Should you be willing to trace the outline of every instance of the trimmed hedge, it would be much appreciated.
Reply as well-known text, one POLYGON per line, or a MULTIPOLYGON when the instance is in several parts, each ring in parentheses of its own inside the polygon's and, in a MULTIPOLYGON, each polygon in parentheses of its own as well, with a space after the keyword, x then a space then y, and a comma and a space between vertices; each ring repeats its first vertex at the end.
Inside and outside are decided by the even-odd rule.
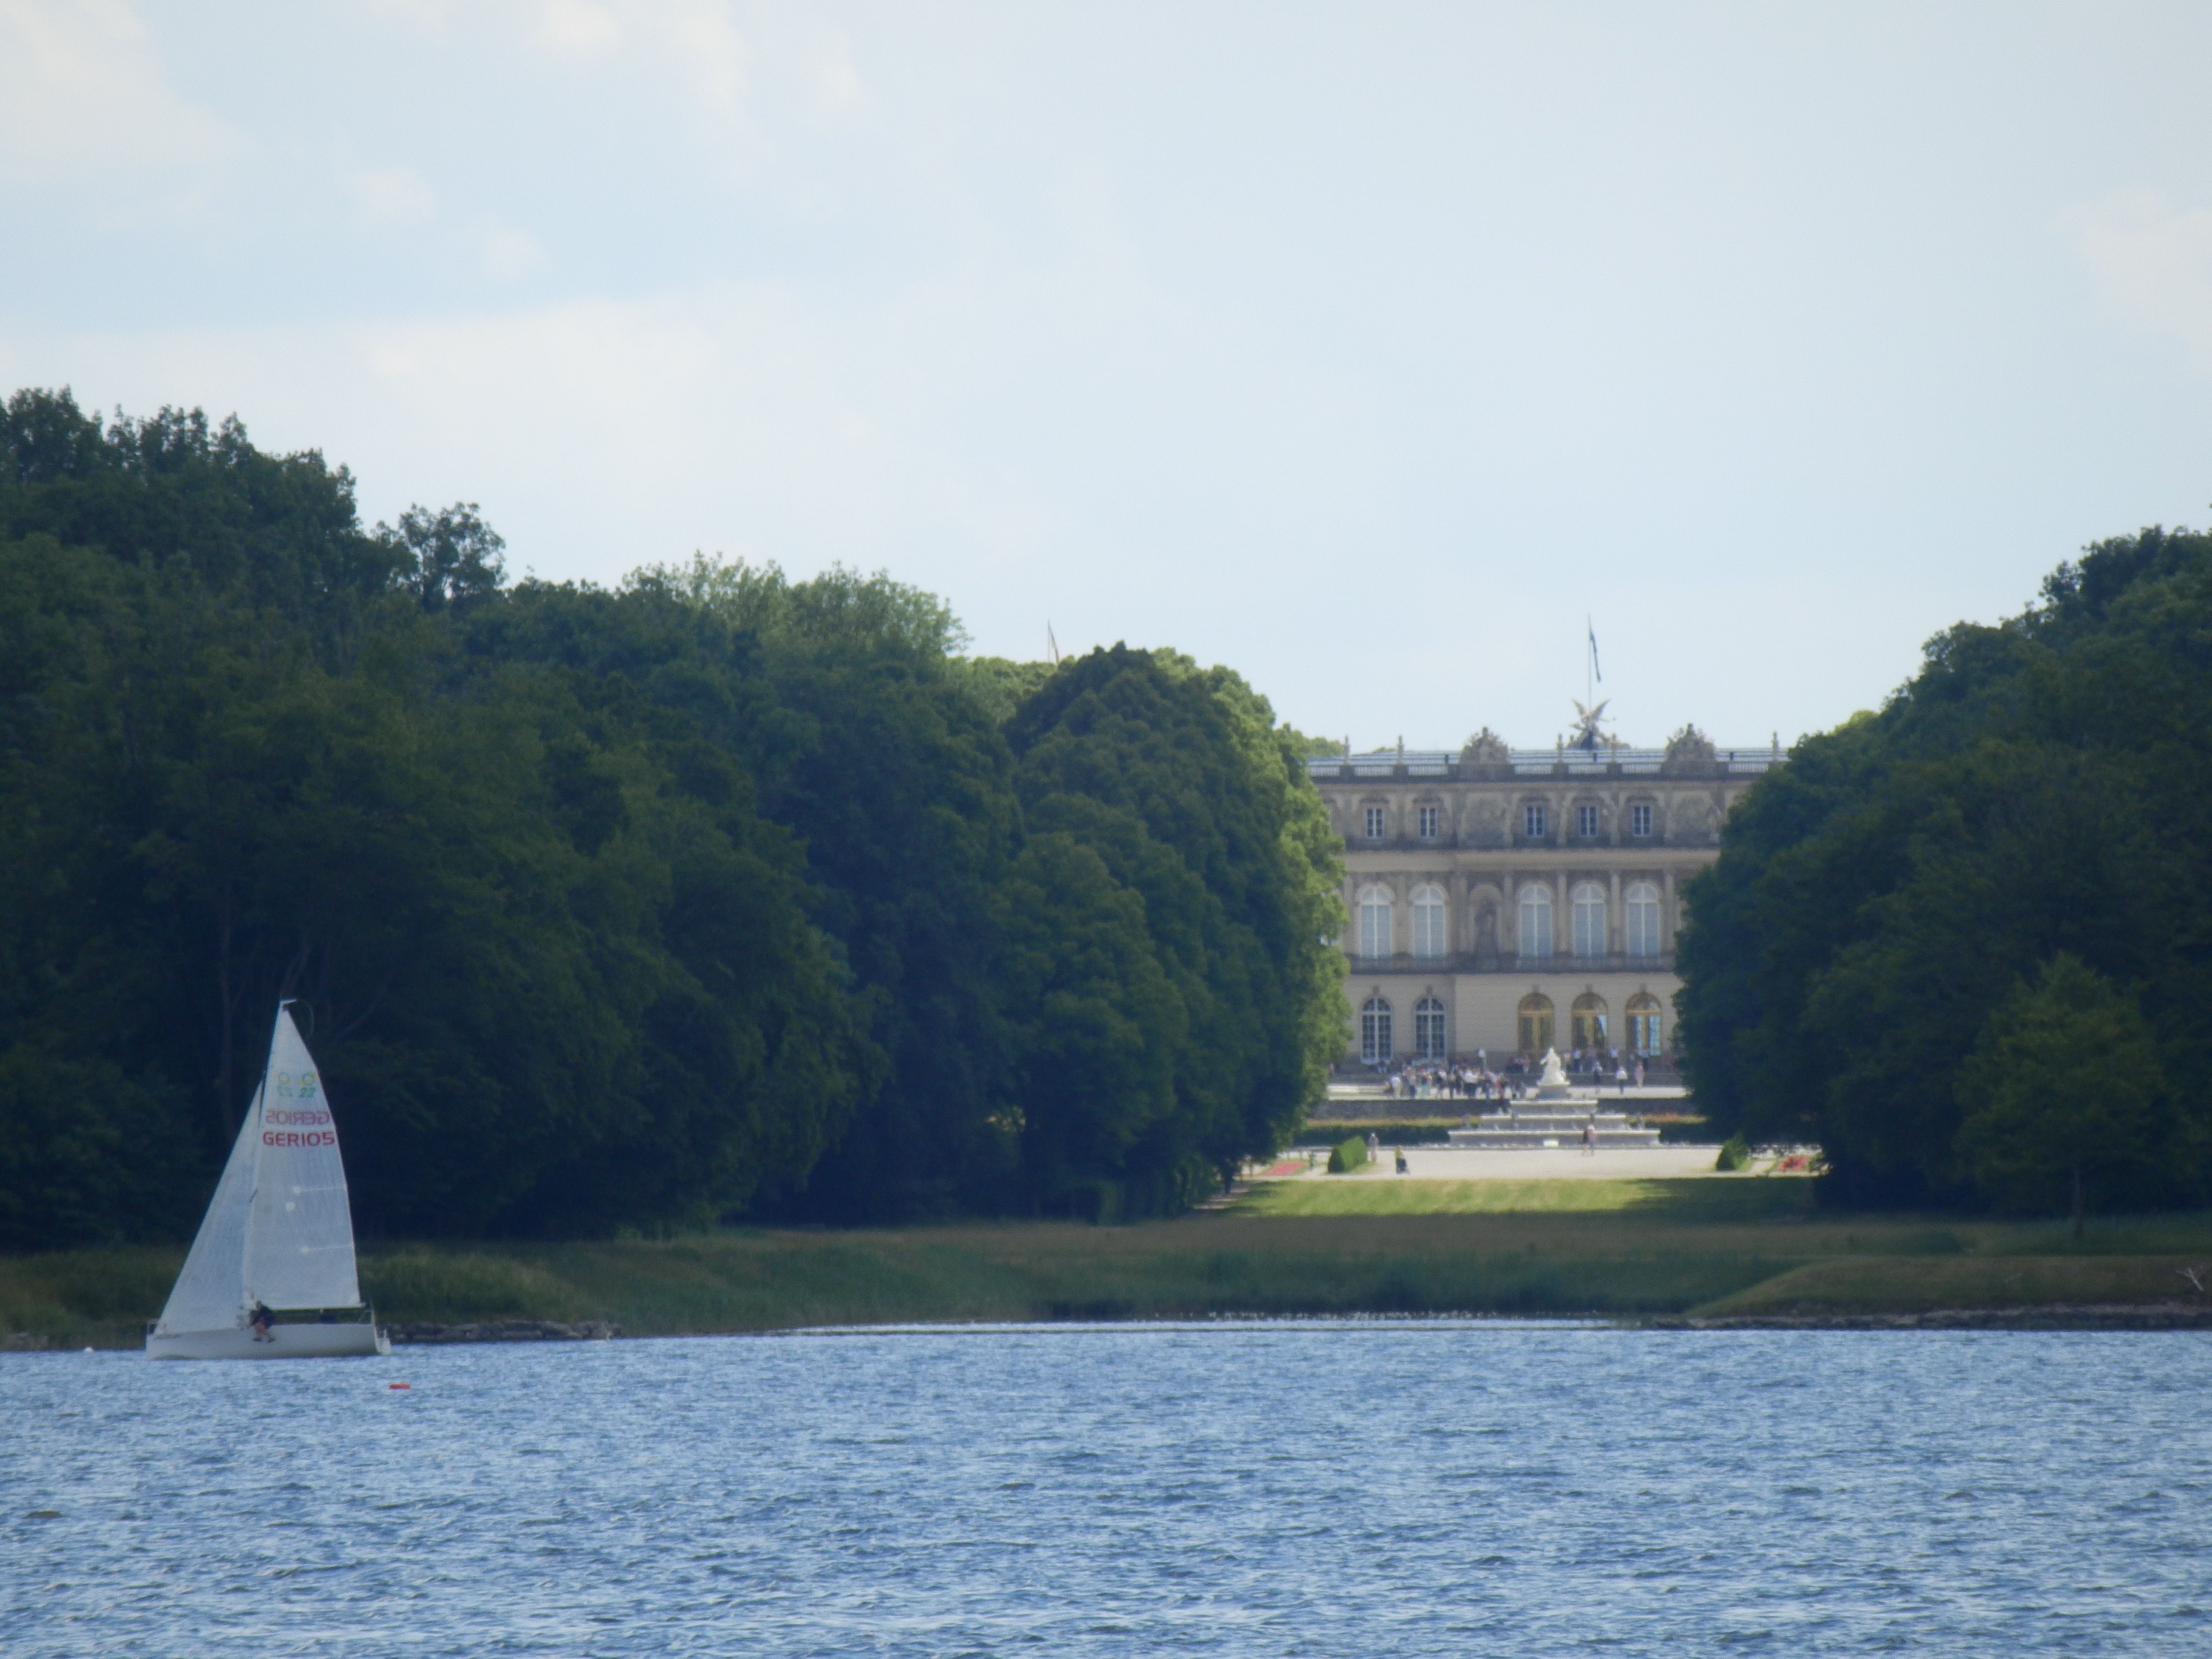
POLYGON ((1064 1190, 1053 1210, 1073 1218, 1106 1226, 1183 1214, 1221 1190, 1220 1176, 1203 1158, 1192 1155, 1165 1170, 1121 1179, 1102 1179, 1079 1183, 1064 1190))
POLYGON ((1349 1173, 1364 1166, 1369 1161, 1367 1146, 1364 1137, 1355 1136, 1347 1138, 1335 1146, 1330 1152, 1328 1167, 1329 1174, 1349 1173))
POLYGON ((1752 1152, 1741 1133, 1731 1136, 1721 1147, 1715 1166, 1717 1171, 1734 1172, 1742 1170, 1750 1161, 1752 1152))

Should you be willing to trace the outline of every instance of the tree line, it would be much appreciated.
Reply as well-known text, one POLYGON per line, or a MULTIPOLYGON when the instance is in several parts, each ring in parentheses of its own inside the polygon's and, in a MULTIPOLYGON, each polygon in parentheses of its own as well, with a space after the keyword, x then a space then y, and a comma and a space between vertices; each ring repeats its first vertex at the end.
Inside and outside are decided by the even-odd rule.
POLYGON ((2204 1202, 2212 1167, 2212 1128, 2198 1079, 2212 1045, 2212 536, 2155 529, 2099 544, 2052 573, 2028 610, 1995 626, 1959 625, 1929 642, 1922 670, 1881 708, 1802 743, 1730 815, 1719 860, 1686 890, 1691 919, 1681 942, 1680 1033, 1696 1096, 1719 1129, 1758 1139, 1810 1139, 1825 1147, 1840 1193, 1857 1202, 1972 1204, 2045 1212, 2204 1202))
POLYGON ((291 997, 337 1113, 359 1225, 386 1236, 586 1235, 756 1218, 860 1223, 962 1213, 1143 1214, 1180 1209, 1290 1134, 1342 1040, 1337 855, 1296 734, 1233 672, 1121 645, 1055 665, 971 658, 945 603, 887 578, 708 561, 641 568, 617 589, 505 578, 501 540, 467 504, 363 526, 349 473, 313 453, 274 455, 195 410, 99 421, 63 392, 21 392, 0 426, 0 1247, 188 1237, 256 1084, 276 1000, 291 997))

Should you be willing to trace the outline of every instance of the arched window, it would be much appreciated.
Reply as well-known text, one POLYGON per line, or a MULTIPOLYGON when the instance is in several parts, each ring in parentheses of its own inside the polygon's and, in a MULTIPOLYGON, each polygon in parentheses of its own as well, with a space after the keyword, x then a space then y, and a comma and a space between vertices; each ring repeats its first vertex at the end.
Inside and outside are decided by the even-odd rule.
POLYGON ((1571 891, 1573 954, 1579 958, 1607 956, 1607 897, 1605 889, 1595 883, 1585 883, 1577 885, 1571 891))
POLYGON ((1550 1000, 1540 994, 1532 994, 1522 999, 1518 1011, 1519 1048, 1522 1052, 1532 1056, 1540 1056, 1553 1047, 1553 1008, 1550 1000))
POLYGON ((1445 1008, 1443 1004, 1435 998, 1425 996, 1416 1005, 1416 1054, 1423 1059, 1441 1060, 1448 1056, 1445 1008))
POLYGON ((1364 888, 1358 896, 1358 954, 1364 958, 1389 957, 1394 954, 1391 897, 1389 890, 1379 885, 1364 888))
POLYGON ((1431 884, 1416 887, 1411 896, 1413 927, 1412 954, 1417 957, 1438 958, 1446 956, 1446 900, 1443 889, 1431 884))
POLYGON ((1361 1055, 1363 1061, 1371 1065, 1386 1064, 1393 1054, 1392 1013, 1389 1003, 1377 996, 1370 998, 1363 1006, 1360 1018, 1361 1055))
POLYGON ((1656 998, 1648 994, 1638 994, 1626 1004, 1630 1051, 1648 1057, 1658 1055, 1663 1049, 1662 1006, 1656 998))
POLYGON ((1604 1000, 1594 994, 1586 994, 1577 998, 1571 1007, 1572 1043, 1577 1050, 1601 1053, 1608 1048, 1608 1008, 1604 1000))
POLYGON ((1628 887, 1625 899, 1626 953, 1632 958, 1655 959, 1660 955, 1661 922, 1661 902, 1659 890, 1651 883, 1638 882, 1628 887))
POLYGON ((1552 898, 1548 887, 1533 883, 1522 890, 1520 896, 1519 955, 1525 960, 1547 960, 1553 956, 1552 898))

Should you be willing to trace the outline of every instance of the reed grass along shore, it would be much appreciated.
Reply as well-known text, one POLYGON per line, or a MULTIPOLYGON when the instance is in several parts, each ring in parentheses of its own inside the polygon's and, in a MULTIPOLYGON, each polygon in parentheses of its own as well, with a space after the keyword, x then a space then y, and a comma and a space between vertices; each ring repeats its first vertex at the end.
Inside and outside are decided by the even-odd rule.
MULTIPOLYGON (((396 1325, 599 1321, 635 1337, 889 1322, 1434 1313, 1830 1319, 1955 1310, 2202 1307, 2212 1274, 2212 1214, 2099 1221, 2077 1244, 2063 1223, 2004 1223, 1909 1216, 1832 1216, 1813 1210, 1808 1182, 1759 1179, 1698 1181, 1312 1182, 1258 1185, 1223 1211, 1122 1228, 1027 1222, 846 1231, 737 1230, 671 1239, 553 1243, 393 1243, 363 1248, 362 1278, 382 1318, 396 1325)), ((0 1340, 13 1347, 135 1346, 173 1279, 181 1251, 112 1248, 0 1258, 0 1340)))

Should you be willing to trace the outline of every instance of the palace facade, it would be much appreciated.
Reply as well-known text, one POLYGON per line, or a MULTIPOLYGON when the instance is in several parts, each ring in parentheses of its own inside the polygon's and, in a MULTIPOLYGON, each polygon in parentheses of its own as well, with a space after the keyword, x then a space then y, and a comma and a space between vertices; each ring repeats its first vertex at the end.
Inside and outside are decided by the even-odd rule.
POLYGON ((1516 751, 1486 730, 1459 751, 1388 751, 1310 762, 1310 772, 1346 845, 1350 1059, 1372 1064, 1485 1053, 1493 1067, 1516 1051, 1534 1057, 1551 1047, 1661 1056, 1671 1052, 1682 885, 1717 857, 1721 823, 1750 782, 1782 760, 1778 744, 1722 750, 1688 727, 1662 750, 1628 748, 1597 735, 1590 721, 1574 746, 1516 751))

